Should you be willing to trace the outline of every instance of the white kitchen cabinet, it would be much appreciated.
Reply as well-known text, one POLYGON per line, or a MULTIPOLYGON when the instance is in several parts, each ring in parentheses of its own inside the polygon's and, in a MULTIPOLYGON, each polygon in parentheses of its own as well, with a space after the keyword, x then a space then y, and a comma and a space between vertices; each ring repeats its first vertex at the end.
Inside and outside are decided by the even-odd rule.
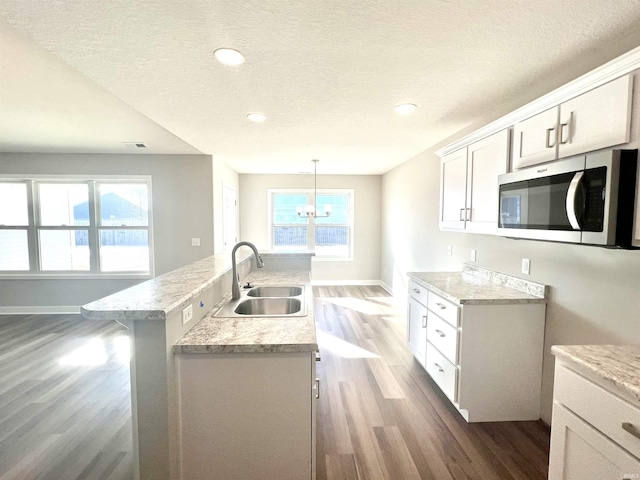
POLYGON ((565 364, 557 362, 555 372, 554 399, 552 423, 549 474, 549 480, 599 480, 604 479, 619 480, 640 478, 640 409, 630 404, 602 386, 572 370, 565 364))
POLYGON ((315 352, 200 354, 176 354, 177 371, 179 376, 180 476, 182 480, 203 480, 213 478, 223 478, 227 480, 243 480, 255 478, 273 478, 295 480, 315 478, 315 427, 314 423, 317 386, 315 379, 315 352))
POLYGON ((452 153, 442 158, 441 170, 440 193, 440 228, 448 230, 463 230, 465 226, 466 204, 467 158, 467 147, 458 151, 452 153))
POLYGON ((409 291, 407 317, 407 343, 409 348, 419 362, 424 365, 425 359, 427 335, 427 310, 426 303, 427 290, 414 282, 410 282, 409 287, 409 291))
POLYGON ((521 122, 514 125, 514 137, 512 155, 512 169, 514 170, 577 154, 626 143, 630 140, 632 88, 632 75, 629 74, 612 81, 521 122))
POLYGON ((509 156, 509 130, 506 129, 472 144, 467 147, 443 157, 441 173, 441 195, 440 228, 444 230, 462 230, 479 233, 495 233, 498 215, 498 193, 497 176, 507 172, 509 156))
POLYGON ((468 422, 539 420, 544 331, 546 306, 544 302, 534 302, 531 295, 522 292, 522 304, 515 300, 519 295, 513 290, 480 278, 453 273, 410 273, 408 328, 408 346, 429 375, 468 422), (449 288, 464 296, 485 295, 482 302, 468 302, 456 303, 438 293, 449 288), (426 294, 427 316, 423 316, 424 306, 414 296, 426 294), (426 319, 426 335, 420 330, 426 319), (483 294, 484 288, 489 294, 483 294))

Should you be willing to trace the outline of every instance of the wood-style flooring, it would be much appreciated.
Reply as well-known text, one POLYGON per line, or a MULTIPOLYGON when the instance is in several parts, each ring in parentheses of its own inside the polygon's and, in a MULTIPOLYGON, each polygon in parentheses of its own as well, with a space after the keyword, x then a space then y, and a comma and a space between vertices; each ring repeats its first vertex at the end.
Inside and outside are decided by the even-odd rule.
MULTIPOLYGON (((322 361, 317 366, 322 389, 317 412, 317 480, 359 479, 404 480, 416 479, 459 480, 546 479, 549 433, 542 422, 512 422, 467 424, 420 367, 406 347, 404 314, 381 287, 315 287, 315 308, 322 361)), ((80 479, 131 480, 132 474, 129 369, 121 341, 128 331, 115 322, 87 321, 76 315, 0 316, 0 480, 71 480, 80 479)))

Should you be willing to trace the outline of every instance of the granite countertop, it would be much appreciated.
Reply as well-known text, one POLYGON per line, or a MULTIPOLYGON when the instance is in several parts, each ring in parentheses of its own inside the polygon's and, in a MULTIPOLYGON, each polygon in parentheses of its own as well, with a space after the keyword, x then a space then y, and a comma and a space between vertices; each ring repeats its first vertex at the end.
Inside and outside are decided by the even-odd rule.
POLYGON ((312 290, 309 271, 294 271, 264 272, 256 269, 250 273, 245 280, 251 282, 254 286, 269 285, 305 285, 307 316, 271 317, 213 317, 214 313, 225 303, 230 300, 230 294, 226 295, 211 311, 211 312, 176 342, 173 349, 175 354, 194 353, 200 354, 231 353, 281 352, 294 352, 317 351, 318 347, 317 343, 312 290))
POLYGON ((511 304, 546 303, 546 286, 533 282, 472 265, 464 264, 462 272, 413 272, 407 273, 411 278, 421 285, 446 299, 459 304, 511 304))
POLYGON ((621 396, 632 400, 640 408, 640 345, 572 345, 570 346, 552 346, 551 351, 556 357, 570 363, 575 369, 597 377, 621 396))
MULTIPOLYGON (((93 320, 165 320, 179 307, 208 288, 226 272, 231 269, 231 259, 229 254, 216 254, 121 291, 82 306, 81 311, 83 317, 93 320)), ((238 251, 236 255, 237 264, 240 265, 254 255, 249 251, 238 251)))

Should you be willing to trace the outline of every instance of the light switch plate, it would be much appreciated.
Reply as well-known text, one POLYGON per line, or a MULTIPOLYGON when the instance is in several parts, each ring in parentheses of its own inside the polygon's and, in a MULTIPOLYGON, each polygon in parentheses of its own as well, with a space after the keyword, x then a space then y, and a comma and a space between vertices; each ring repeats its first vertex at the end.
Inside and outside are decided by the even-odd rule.
POLYGON ((524 258, 522 258, 522 265, 521 270, 523 274, 529 275, 530 273, 530 259, 524 258))
POLYGON ((192 246, 197 247, 201 246, 200 245, 200 238, 192 238, 191 241, 192 246))

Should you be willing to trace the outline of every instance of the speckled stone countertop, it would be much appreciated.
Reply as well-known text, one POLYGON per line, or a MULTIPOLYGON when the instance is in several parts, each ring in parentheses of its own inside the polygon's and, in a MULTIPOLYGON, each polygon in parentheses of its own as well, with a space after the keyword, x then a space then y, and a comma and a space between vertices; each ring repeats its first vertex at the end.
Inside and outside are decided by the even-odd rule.
MULTIPOLYGON (((208 288, 231 268, 231 260, 229 254, 216 254, 116 293, 82 306, 81 311, 83 317, 94 320, 165 320, 179 307, 208 288)), ((248 260, 253 254, 246 250, 237 252, 236 258, 238 265, 248 260)))
POLYGON ((460 304, 511 304, 534 303, 546 303, 546 286, 533 282, 479 267, 474 265, 464 264, 462 272, 414 272, 408 273, 409 277, 429 290, 453 302, 460 304))
POLYGON ((634 402, 636 406, 640 407, 640 345, 573 345, 569 346, 552 346, 551 351, 556 357, 571 364, 575 369, 597 377, 613 391, 634 402))
POLYGON ((226 318, 213 316, 230 298, 230 294, 226 296, 214 307, 210 313, 180 339, 174 346, 174 353, 179 354, 191 353, 204 354, 231 353, 290 352, 318 351, 317 343, 312 290, 309 272, 303 271, 270 271, 254 270, 245 278, 255 286, 268 285, 305 285, 307 316, 273 317, 258 317, 226 318))

